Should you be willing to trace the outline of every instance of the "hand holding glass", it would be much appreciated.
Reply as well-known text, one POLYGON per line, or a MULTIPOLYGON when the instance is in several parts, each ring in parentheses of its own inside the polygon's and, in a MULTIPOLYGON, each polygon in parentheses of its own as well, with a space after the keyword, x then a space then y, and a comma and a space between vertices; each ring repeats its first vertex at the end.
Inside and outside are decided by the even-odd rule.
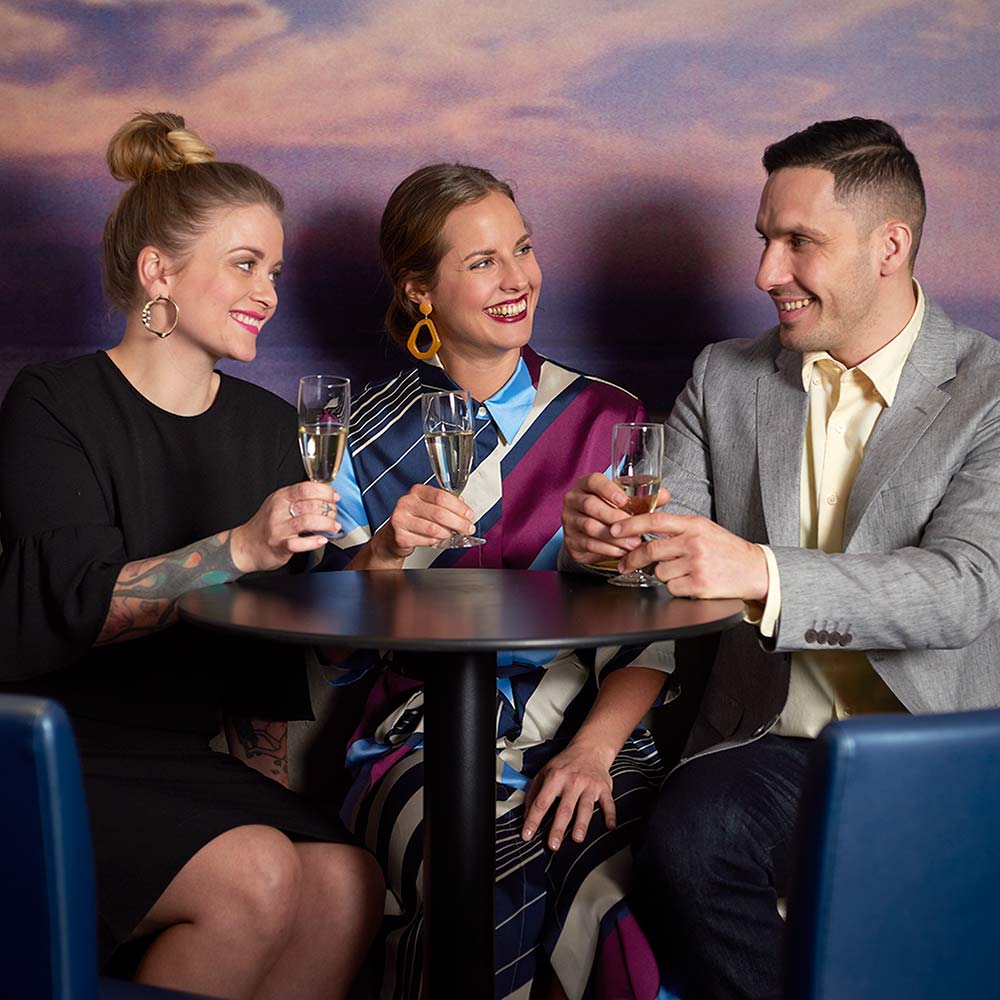
MULTIPOLYGON (((460 495, 467 483, 472 467, 475 449, 474 423, 468 393, 463 391, 425 393, 421 398, 424 438, 432 470, 441 488, 456 496, 460 495)), ((485 540, 474 535, 467 536, 452 530, 451 537, 436 544, 436 548, 464 548, 484 544, 485 540)))
MULTIPOLYGON (((300 449, 306 473, 310 481, 331 484, 338 472, 346 447, 350 410, 350 382, 347 378, 323 375, 310 375, 299 379, 298 402, 298 424, 300 449)), ((329 538, 341 538, 344 532, 322 533, 329 538)))
MULTIPOLYGON (((662 471, 664 448, 664 428, 662 424, 640 423, 620 423, 613 426, 611 470, 614 482, 628 498, 624 509, 632 516, 654 511, 662 479, 662 471)), ((640 587, 663 586, 661 582, 648 567, 612 577, 609 582, 617 586, 640 587)), ((653 536, 644 536, 645 541, 653 536)))

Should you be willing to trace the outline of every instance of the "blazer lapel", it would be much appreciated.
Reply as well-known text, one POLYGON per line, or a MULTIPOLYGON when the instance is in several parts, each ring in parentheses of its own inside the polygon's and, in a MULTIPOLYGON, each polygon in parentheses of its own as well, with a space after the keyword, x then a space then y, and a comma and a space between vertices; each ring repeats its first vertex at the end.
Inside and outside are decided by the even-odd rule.
POLYGON ((897 471, 921 437, 951 398, 938 386, 954 377, 956 370, 954 327, 940 309, 928 299, 923 325, 903 369, 892 405, 882 411, 869 440, 849 500, 846 514, 843 545, 845 551, 865 514, 889 478, 897 471))
POLYGON ((777 371, 759 379, 757 385, 756 410, 756 430, 760 485, 768 542, 773 545, 798 547, 800 541, 800 472, 808 399, 801 382, 801 355, 782 349, 776 359, 777 371))

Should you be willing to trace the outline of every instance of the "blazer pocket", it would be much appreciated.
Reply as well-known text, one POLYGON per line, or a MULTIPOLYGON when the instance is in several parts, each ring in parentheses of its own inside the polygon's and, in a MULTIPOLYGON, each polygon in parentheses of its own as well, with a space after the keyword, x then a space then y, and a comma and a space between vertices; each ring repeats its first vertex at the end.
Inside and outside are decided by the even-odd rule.
POLYGON ((880 499, 883 510, 887 512, 897 511, 918 506, 926 509, 929 514, 943 497, 952 479, 952 473, 936 474, 925 476, 920 479, 896 485, 887 486, 880 492, 880 499))

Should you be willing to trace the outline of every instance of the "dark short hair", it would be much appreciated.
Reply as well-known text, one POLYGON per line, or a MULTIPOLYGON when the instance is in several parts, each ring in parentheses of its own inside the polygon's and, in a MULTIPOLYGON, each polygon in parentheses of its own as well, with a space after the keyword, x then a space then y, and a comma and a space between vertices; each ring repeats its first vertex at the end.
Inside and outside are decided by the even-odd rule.
POLYGON ((387 333, 398 343, 405 346, 411 328, 420 317, 416 307, 406 296, 406 284, 411 281, 429 288, 434 286, 438 265, 448 249, 442 239, 442 231, 449 215, 456 208, 480 201, 492 192, 497 192, 515 201, 512 187, 484 169, 462 164, 439 163, 423 167, 406 177, 391 194, 382 216, 379 236, 382 261, 393 287, 393 294, 385 319, 387 333))
POLYGON ((817 167, 830 171, 834 177, 834 196, 842 203, 861 198, 867 199, 882 216, 896 214, 911 226, 913 241, 909 261, 911 269, 919 247, 926 210, 925 192, 917 161, 895 128, 882 120, 853 117, 844 119, 818 122, 767 147, 761 159, 768 175, 787 167, 817 167))

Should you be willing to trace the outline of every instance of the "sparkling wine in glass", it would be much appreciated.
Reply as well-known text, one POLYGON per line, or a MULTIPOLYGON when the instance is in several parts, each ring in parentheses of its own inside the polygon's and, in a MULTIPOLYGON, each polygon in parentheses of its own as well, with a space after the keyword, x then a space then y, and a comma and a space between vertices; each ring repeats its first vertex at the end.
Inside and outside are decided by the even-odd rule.
MULTIPOLYGON (((309 375, 299 379, 298 402, 298 425, 300 449, 306 473, 310 481, 330 484, 337 475, 346 448, 350 411, 350 380, 344 377, 321 375, 309 375)), ((344 532, 322 534, 329 538, 341 538, 344 532)))
MULTIPOLYGON (((425 393, 421 398, 424 438, 432 470, 441 488, 458 497, 467 484, 472 468, 475 450, 474 422, 468 393, 463 391, 425 393)), ((468 536, 452 531, 450 538, 438 543, 436 548, 464 548, 484 544, 485 540, 474 535, 468 536)))
MULTIPOLYGON (((625 508, 631 516, 654 511, 662 479, 664 443, 664 426, 657 423, 620 423, 613 426, 612 445, 612 474, 615 483, 627 497, 625 508)), ((617 586, 638 587, 663 586, 649 567, 611 577, 609 582, 617 586)), ((647 540, 654 536, 643 536, 647 540)))

